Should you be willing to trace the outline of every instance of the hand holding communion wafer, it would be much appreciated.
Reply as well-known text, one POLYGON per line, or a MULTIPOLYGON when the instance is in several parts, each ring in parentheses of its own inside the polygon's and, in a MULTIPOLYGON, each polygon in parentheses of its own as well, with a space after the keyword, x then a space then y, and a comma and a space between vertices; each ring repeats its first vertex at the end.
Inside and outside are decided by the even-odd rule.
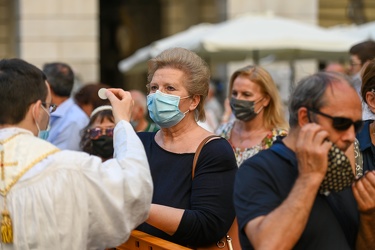
POLYGON ((113 110, 113 113, 115 120, 116 125, 119 121, 124 120, 129 122, 130 121, 132 109, 134 105, 134 102, 131 96, 130 92, 122 90, 123 89, 113 88, 108 88, 110 89, 105 89, 105 93, 101 88, 98 93, 99 97, 103 99, 104 95, 108 98, 112 106, 113 110))

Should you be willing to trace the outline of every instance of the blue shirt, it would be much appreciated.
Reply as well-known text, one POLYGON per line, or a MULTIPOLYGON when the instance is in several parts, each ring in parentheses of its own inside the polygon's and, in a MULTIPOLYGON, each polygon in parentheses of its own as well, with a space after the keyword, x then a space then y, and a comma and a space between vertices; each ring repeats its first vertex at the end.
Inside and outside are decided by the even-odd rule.
POLYGON ((368 170, 375 170, 375 147, 372 143, 371 141, 370 130, 370 124, 374 121, 372 120, 368 120, 364 122, 364 125, 361 131, 357 134, 357 138, 359 142, 360 151, 361 151, 363 159, 363 172, 367 171, 368 170))
POLYGON ((49 135, 47 140, 59 148, 62 149, 76 150, 81 151, 79 144, 81 139, 80 133, 83 128, 87 126, 89 122, 89 118, 79 106, 75 104, 72 98, 69 98, 57 107, 56 111, 51 114, 50 121, 50 130, 49 135))
MULTIPOLYGON (((243 229, 249 221, 257 217, 267 215, 279 206, 288 196, 298 175, 298 165, 295 153, 284 145, 282 141, 278 139, 271 148, 260 152, 243 163, 236 175, 234 191, 234 200, 239 226, 240 241, 243 249, 253 249, 253 248, 243 229)), ((305 228, 300 238, 297 242, 293 249, 335 249, 339 250, 348 249, 354 249, 355 241, 357 237, 359 221, 359 215, 356 204, 351 188, 347 188, 342 191, 337 193, 331 193, 327 196, 318 194, 315 200, 305 228)))

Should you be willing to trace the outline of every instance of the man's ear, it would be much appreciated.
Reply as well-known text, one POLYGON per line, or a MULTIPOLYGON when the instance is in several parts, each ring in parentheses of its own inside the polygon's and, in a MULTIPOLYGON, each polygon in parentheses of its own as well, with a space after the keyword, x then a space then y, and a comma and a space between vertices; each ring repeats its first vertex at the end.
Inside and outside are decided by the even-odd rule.
POLYGON ((25 126, 27 126, 30 131, 32 131, 35 136, 37 136, 38 132, 37 125, 36 127, 36 123, 37 121, 39 125, 40 124, 42 112, 43 112, 41 109, 42 102, 39 100, 30 105, 27 111, 24 121, 25 126))
POLYGON ((29 106, 28 114, 29 112, 32 118, 33 117, 35 119, 39 119, 39 117, 41 114, 41 107, 42 103, 41 100, 39 100, 29 106))
POLYGON ((298 114, 298 123, 300 127, 301 127, 311 122, 310 119, 310 114, 307 108, 305 107, 301 107, 300 109, 299 107, 298 114))

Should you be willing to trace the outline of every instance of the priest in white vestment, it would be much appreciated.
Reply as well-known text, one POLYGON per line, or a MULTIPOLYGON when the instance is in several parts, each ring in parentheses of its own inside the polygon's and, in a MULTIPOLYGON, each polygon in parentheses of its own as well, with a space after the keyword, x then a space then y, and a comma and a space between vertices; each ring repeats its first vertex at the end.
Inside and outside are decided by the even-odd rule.
POLYGON ((133 104, 130 93, 119 89, 108 89, 105 94, 111 102, 116 125, 114 132, 114 158, 102 163, 101 158, 77 151, 60 150, 48 142, 37 137, 46 137, 49 118, 55 107, 51 102, 51 94, 44 75, 38 68, 19 59, 5 59, 0 61, 0 134, 0 212, 1 238, 0 249, 14 249, 21 250, 36 249, 55 250, 78 249, 103 249, 119 245, 127 240, 131 231, 147 218, 151 202, 153 187, 146 155, 142 144, 129 122, 133 104))

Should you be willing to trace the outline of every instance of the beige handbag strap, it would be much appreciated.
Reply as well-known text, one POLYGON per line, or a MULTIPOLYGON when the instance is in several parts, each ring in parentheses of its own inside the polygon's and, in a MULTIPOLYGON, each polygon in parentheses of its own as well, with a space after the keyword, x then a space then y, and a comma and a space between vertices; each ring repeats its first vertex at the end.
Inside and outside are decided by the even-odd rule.
POLYGON ((207 142, 209 140, 212 138, 221 138, 221 136, 215 135, 211 135, 203 139, 201 143, 199 145, 195 153, 195 154, 192 167, 192 179, 194 179, 196 164, 198 160, 199 155, 203 147, 207 142))

